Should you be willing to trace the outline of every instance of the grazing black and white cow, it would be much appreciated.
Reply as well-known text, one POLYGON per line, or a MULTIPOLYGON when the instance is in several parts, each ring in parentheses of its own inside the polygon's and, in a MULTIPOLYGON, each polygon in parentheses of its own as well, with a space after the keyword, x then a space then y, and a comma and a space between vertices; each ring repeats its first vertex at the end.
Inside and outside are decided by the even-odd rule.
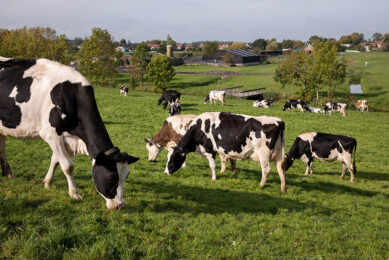
POLYGON ((328 113, 330 116, 332 112, 338 112, 342 113, 343 117, 346 117, 346 108, 347 104, 343 103, 330 102, 326 103, 323 110, 328 113))
MULTIPOLYGON (((149 153, 148 159, 152 162, 154 162, 162 149, 165 148, 169 151, 167 156, 168 162, 170 157, 173 152, 173 148, 179 143, 183 136, 186 132, 193 119, 197 115, 175 115, 167 118, 164 123, 161 129, 151 138, 145 138, 146 143, 146 148, 149 153)), ((222 164, 220 172, 225 172, 226 167, 228 159, 220 156, 222 164)), ((236 173, 236 165, 235 160, 230 159, 231 167, 234 174, 236 173)), ((198 147, 194 153, 204 156, 198 147)), ((166 165, 165 173, 169 174, 166 165)), ((185 161, 182 166, 185 167, 185 161)))
POLYGON ((178 170, 185 160, 188 153, 194 152, 198 146, 208 160, 212 175, 212 179, 216 180, 215 167, 215 162, 216 154, 222 155, 223 157, 235 160, 241 160, 251 158, 262 166, 262 177, 260 185, 262 188, 265 184, 270 170, 270 162, 275 161, 277 169, 281 182, 281 191, 286 192, 284 169, 284 132, 285 126, 283 121, 280 118, 263 116, 257 117, 235 114, 224 112, 206 112, 194 118, 188 130, 174 150, 168 162, 168 173, 171 174, 178 170))
POLYGON ((120 87, 120 94, 125 95, 123 96, 127 96, 128 95, 128 91, 129 91, 128 87, 124 85, 123 85, 121 86, 120 87))
POLYGON ((205 104, 207 104, 209 100, 212 105, 214 100, 216 105, 217 100, 218 101, 220 101, 224 106, 225 98, 226 94, 225 91, 215 90, 211 90, 208 96, 205 98, 204 103, 205 104))
POLYGON ((312 107, 306 106, 305 108, 306 112, 311 113, 319 113, 324 114, 325 112, 326 111, 322 110, 319 108, 312 107))
POLYGON ((169 112, 169 116, 177 115, 181 113, 181 106, 178 99, 177 100, 171 103, 170 102, 169 112))
POLYGON ((124 206, 123 197, 123 185, 129 172, 128 165, 138 160, 114 147, 105 127, 97 107, 93 88, 83 76, 72 68, 46 59, 10 59, 0 57, 0 161, 4 175, 12 176, 5 152, 5 139, 7 135, 18 138, 42 139, 48 143, 67 178, 70 197, 77 199, 82 198, 73 181, 73 164, 67 151, 64 141, 64 135, 70 134, 78 137, 86 143, 88 152, 93 161, 92 176, 96 189, 106 201, 107 209, 119 209, 124 206))
POLYGON ((313 174, 313 162, 314 158, 323 161, 331 162, 338 159, 343 165, 343 169, 341 177, 343 179, 348 168, 349 169, 352 183, 354 180, 354 175, 356 174, 355 157, 356 148, 357 144, 356 139, 348 136, 314 132, 308 132, 300 135, 296 138, 294 143, 286 156, 286 166, 285 170, 288 170, 292 166, 294 159, 298 159, 308 164, 304 175, 308 175, 309 171, 313 174), (354 160, 351 158, 354 150, 354 160))
POLYGON ((254 107, 258 107, 269 108, 270 106, 274 101, 274 99, 268 99, 264 100, 260 100, 254 101, 253 105, 254 107))
POLYGON ((177 100, 178 99, 179 101, 181 93, 177 91, 173 90, 164 90, 159 100, 158 101, 158 105, 160 105, 164 101, 163 108, 166 109, 167 105, 177 100))
POLYGON ((301 112, 304 112, 305 108, 306 107, 310 105, 310 103, 309 101, 295 100, 287 100, 282 110, 283 112, 286 109, 290 110, 292 108, 296 109, 300 109, 301 112))

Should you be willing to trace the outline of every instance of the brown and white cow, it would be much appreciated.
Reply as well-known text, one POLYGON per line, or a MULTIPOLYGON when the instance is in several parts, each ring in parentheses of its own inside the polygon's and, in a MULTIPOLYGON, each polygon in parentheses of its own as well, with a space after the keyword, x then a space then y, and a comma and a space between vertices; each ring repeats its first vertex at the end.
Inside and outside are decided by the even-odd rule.
POLYGON ((285 176, 284 171, 284 134, 285 124, 280 118, 264 116, 256 117, 225 112, 206 112, 194 118, 187 131, 179 143, 175 148, 168 162, 167 169, 170 175, 179 169, 185 160, 188 153, 196 151, 198 147, 208 160, 211 169, 212 179, 216 180, 215 165, 216 154, 222 155, 223 157, 235 160, 242 160, 250 158, 257 162, 261 165, 262 171, 261 188, 265 185, 270 169, 270 162, 275 161, 277 169, 281 182, 281 191, 286 192, 285 176))
POLYGON ((13 59, 0 57, 0 159, 3 175, 12 176, 5 152, 5 146, 6 136, 10 136, 25 139, 42 139, 48 143, 52 151, 67 179, 70 197, 77 199, 81 198, 73 180, 73 163, 66 149, 63 136, 67 134, 76 136, 85 142, 88 152, 94 163, 92 169, 92 178, 98 192, 106 201, 107 209, 119 209, 124 206, 123 193, 125 180, 129 173, 128 164, 135 162, 139 159, 122 152, 113 145, 99 113, 94 95, 94 90, 85 77, 72 68, 46 59, 13 59))
POLYGON ((343 117, 346 117, 346 108, 347 104, 343 103, 331 102, 327 102, 329 103, 326 103, 323 109, 326 113, 327 111, 330 116, 332 112, 338 112, 342 113, 343 117))
POLYGON ((313 162, 314 158, 323 161, 331 162, 337 160, 343 164, 343 169, 341 177, 343 179, 348 168, 350 172, 352 183, 354 180, 354 176, 356 172, 355 157, 357 142, 353 137, 348 136, 314 132, 308 132, 300 135, 296 138, 294 143, 286 156, 286 166, 285 170, 288 170, 292 165, 294 160, 299 159, 307 164, 305 175, 312 174, 313 172, 313 162), (354 150, 354 160, 351 158, 354 150))
POLYGON ((354 104, 357 110, 362 110, 360 111, 364 112, 365 108, 367 112, 369 112, 368 107, 368 101, 366 100, 359 100, 355 103, 354 104))
MULTIPOLYGON (((197 115, 176 115, 167 118, 164 122, 163 127, 151 138, 145 138, 146 148, 149 153, 148 158, 151 162, 155 161, 160 152, 165 147, 168 151, 167 157, 169 161, 169 159, 174 149, 178 144, 186 132, 193 119, 197 115)), ((221 168, 221 172, 225 172, 228 160, 227 158, 220 156, 222 165, 221 168)), ((236 165, 235 160, 230 159, 231 167, 234 174, 236 173, 236 165)), ((195 153, 203 156, 200 149, 196 149, 195 153)), ((164 172, 168 174, 167 167, 164 172)), ((181 166, 185 168, 185 163, 181 166)))

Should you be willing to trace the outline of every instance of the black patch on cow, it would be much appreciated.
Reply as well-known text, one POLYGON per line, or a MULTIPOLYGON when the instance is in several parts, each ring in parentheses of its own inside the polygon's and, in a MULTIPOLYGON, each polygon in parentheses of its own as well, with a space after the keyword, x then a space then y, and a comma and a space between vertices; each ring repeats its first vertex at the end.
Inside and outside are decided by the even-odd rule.
POLYGON ((116 197, 119 178, 118 174, 115 160, 104 154, 99 153, 96 158, 95 164, 92 170, 92 177, 95 184, 96 189, 103 195, 108 199, 112 199, 116 197))
POLYGON ((3 70, 0 71, 0 120, 2 123, 2 125, 8 128, 16 128, 21 122, 21 118, 22 116, 20 106, 16 103, 24 103, 29 101, 31 96, 30 87, 33 81, 32 77, 23 78, 24 72, 37 63, 35 60, 16 59, 12 59, 7 61, 1 61, 0 66, 3 70), (15 97, 8 97, 16 87, 17 93, 15 97))
POLYGON ((298 103, 299 104, 301 105, 304 110, 305 108, 306 107, 310 105, 310 102, 308 101, 297 100, 291 99, 292 100, 287 100, 282 110, 285 111, 285 109, 297 108, 298 103))
POLYGON ((206 119, 204 123, 205 127, 205 132, 208 134, 210 130, 210 119, 206 119))
POLYGON ((159 100, 158 101, 158 105, 159 105, 164 101, 163 107, 164 109, 166 108, 168 103, 170 102, 170 103, 174 102, 178 99, 180 98, 181 93, 177 91, 173 90, 164 90, 159 100))

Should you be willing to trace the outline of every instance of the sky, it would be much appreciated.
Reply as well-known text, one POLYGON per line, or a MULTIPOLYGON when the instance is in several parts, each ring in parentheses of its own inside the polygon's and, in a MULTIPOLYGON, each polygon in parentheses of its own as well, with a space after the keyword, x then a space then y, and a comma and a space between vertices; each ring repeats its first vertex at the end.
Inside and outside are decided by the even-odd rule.
POLYGON ((363 33, 366 39, 370 38, 376 31, 383 34, 389 32, 389 0, 377 0, 373 1, 363 0, 296 0, 292 1, 284 0, 146 0, 139 1, 109 0, 0 0, 0 28, 7 29, 12 29, 37 26, 50 27, 56 30, 57 34, 65 34, 70 40, 77 36, 82 38, 90 36, 93 26, 108 30, 116 41, 123 39, 138 42, 157 39, 166 40, 168 34, 177 42, 187 42, 211 40, 251 42, 259 38, 269 39, 276 38, 278 42, 287 39, 307 41, 311 35, 317 35, 322 37, 339 39, 343 35, 348 35, 354 32, 363 33))

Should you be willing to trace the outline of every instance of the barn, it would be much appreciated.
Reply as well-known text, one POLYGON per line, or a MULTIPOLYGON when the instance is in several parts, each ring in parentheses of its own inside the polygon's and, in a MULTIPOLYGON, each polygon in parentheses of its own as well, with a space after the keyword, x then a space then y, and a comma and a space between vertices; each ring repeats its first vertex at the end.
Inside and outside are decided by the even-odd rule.
POLYGON ((258 65, 260 61, 260 55, 245 50, 239 49, 226 49, 224 50, 220 50, 214 53, 206 55, 204 55, 202 59, 204 63, 206 63, 214 65, 222 65, 220 66, 227 65, 245 66, 250 65, 258 65))

